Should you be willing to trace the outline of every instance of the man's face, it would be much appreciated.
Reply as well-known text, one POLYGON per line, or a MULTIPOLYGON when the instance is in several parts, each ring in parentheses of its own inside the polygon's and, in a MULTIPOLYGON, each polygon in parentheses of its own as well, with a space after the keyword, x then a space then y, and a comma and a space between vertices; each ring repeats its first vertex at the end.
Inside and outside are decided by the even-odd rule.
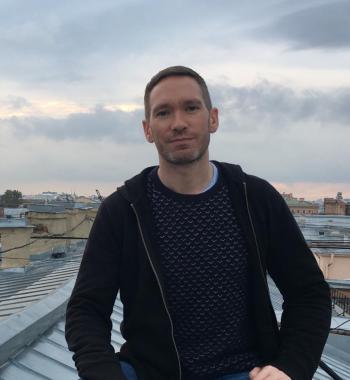
POLYGON ((188 164, 201 159, 207 152, 210 139, 210 133, 214 133, 217 129, 218 125, 218 112, 215 107, 209 111, 205 105, 201 89, 197 82, 192 78, 188 76, 170 76, 160 81, 151 91, 149 100, 150 106, 150 113, 149 120, 143 120, 144 132, 147 140, 152 143, 154 142, 158 151, 160 163, 165 162, 178 165, 188 164))

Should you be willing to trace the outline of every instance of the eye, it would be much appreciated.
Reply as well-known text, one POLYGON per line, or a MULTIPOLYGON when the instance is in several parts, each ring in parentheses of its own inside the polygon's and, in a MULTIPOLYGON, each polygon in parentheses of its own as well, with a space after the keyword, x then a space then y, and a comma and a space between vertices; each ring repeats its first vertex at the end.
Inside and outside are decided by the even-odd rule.
POLYGON ((170 111, 166 109, 162 109, 162 110, 157 111, 155 115, 158 118, 164 118, 168 116, 170 112, 170 111))
POLYGON ((189 105, 186 107, 186 111, 190 113, 192 113, 196 112, 199 108, 199 106, 195 105, 189 105))

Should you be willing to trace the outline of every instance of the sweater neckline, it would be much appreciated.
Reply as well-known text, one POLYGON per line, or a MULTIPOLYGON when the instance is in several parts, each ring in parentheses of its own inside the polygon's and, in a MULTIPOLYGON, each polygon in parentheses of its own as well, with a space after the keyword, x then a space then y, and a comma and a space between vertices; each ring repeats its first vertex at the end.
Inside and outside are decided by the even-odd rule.
POLYGON ((171 198, 179 200, 190 201, 199 201, 205 199, 209 197, 215 193, 221 188, 223 184, 223 180, 220 168, 219 168, 213 163, 212 164, 214 167, 214 164, 217 172, 215 176, 212 186, 209 185, 202 193, 196 194, 186 194, 178 193, 172 190, 163 184, 158 175, 158 166, 154 167, 149 174, 150 179, 153 181, 156 190, 171 198))

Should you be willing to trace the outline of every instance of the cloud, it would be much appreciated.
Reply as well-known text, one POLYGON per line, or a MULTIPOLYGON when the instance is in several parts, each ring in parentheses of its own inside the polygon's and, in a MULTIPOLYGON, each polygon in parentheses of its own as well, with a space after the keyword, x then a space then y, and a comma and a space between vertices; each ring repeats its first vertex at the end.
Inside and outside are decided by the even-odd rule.
POLYGON ((286 14, 282 15, 275 20, 265 26, 255 29, 254 36, 261 39, 266 39, 280 41, 287 41, 292 48, 297 50, 314 48, 319 49, 346 49, 350 48, 350 24, 349 20, 350 8, 350 2, 346 0, 337 1, 333 0, 326 3, 314 3, 308 4, 302 9, 290 11, 286 14))
POLYGON ((143 111, 137 110, 132 112, 114 111, 107 110, 102 106, 96 106, 95 110, 90 113, 74 113, 64 118, 38 117, 12 117, 2 121, 20 138, 35 136, 39 136, 58 141, 67 140, 78 140, 87 141, 95 140, 110 139, 118 143, 129 142, 139 142, 143 140, 143 134, 141 125, 141 121, 143 117, 143 111))
MULTIPOLYGON (((288 129, 294 134, 299 133, 297 129, 313 124, 320 128, 326 128, 330 125, 334 128, 348 128, 350 121, 350 88, 324 90, 308 89, 300 90, 263 80, 251 86, 214 85, 210 88, 214 102, 220 110, 221 128, 228 133, 249 133, 258 130, 277 132, 283 129, 288 129)), ((14 134, 18 137, 42 136, 54 141, 71 140, 77 140, 88 141, 110 139, 116 143, 123 142, 138 143, 144 141, 141 123, 143 116, 143 110, 139 109, 129 112, 108 109, 99 104, 92 112, 86 112, 72 113, 64 118, 42 117, 14 117, 3 119, 3 123, 9 126, 14 134)), ((19 105, 26 102, 20 98, 15 98, 19 105)))
POLYGON ((226 128, 238 128, 249 131, 258 127, 277 129, 289 127, 299 123, 308 123, 312 122, 325 127, 329 124, 343 126, 348 126, 350 122, 350 88, 334 89, 326 91, 311 89, 297 90, 264 80, 252 86, 238 87, 226 85, 219 85, 212 87, 213 100, 222 110, 224 123, 226 128))
MULTIPOLYGON (((239 87, 226 84, 210 86, 214 102, 219 106, 221 119, 219 131, 211 137, 211 158, 241 164, 246 171, 276 182, 319 182, 348 183, 348 151, 350 112, 349 107, 350 89, 317 90, 311 89, 299 90, 269 82, 265 80, 251 86, 239 87)), ((21 188, 21 183, 72 181, 76 183, 110 183, 114 186, 138 172, 142 167, 157 163, 157 156, 154 144, 145 143, 140 121, 143 117, 142 109, 131 112, 109 110, 102 106, 97 106, 91 113, 74 113, 62 119, 42 117, 22 117, 3 119, 0 123, 0 141, 6 141, 0 152, 0 161, 9 163, 0 167, 0 177, 5 178, 9 186, 21 188), (12 146, 16 146, 17 153, 13 157, 12 146), (11 162, 5 161, 11 156, 11 162)))
POLYGON ((26 98, 19 96, 8 96, 4 99, 0 100, 0 107, 3 106, 11 110, 20 110, 25 107, 31 106, 31 104, 26 98))
POLYGON ((102 56, 104 67, 110 66, 117 67, 126 56, 136 59, 145 51, 154 51, 171 41, 180 42, 183 47, 188 46, 189 40, 198 40, 203 33, 204 28, 213 23, 216 15, 224 15, 220 7, 211 7, 209 17, 207 5, 195 2, 174 2, 171 6, 161 1, 117 1, 106 0, 97 2, 75 1, 76 2, 64 1, 49 4, 44 1, 35 1, 27 4, 17 0, 0 5, 0 43, 2 54, 0 71, 9 78, 42 84, 55 82, 85 82, 95 78, 97 69, 94 65, 102 56))

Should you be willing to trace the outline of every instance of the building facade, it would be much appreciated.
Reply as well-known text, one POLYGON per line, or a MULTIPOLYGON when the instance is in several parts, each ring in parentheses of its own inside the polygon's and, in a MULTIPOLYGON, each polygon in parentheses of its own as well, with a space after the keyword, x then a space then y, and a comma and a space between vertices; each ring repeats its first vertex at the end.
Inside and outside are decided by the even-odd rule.
POLYGON ((0 219, 0 237, 1 257, 0 268, 16 268, 23 267, 36 258, 40 258, 58 252, 66 252, 69 245, 78 241, 77 238, 87 239, 98 209, 87 208, 81 209, 76 208, 72 209, 65 209, 62 207, 56 207, 53 209, 50 205, 45 209, 43 204, 40 211, 30 211, 26 214, 26 218, 4 218, 0 219), (52 239, 52 237, 57 237, 63 239, 52 239))
POLYGON ((303 200, 305 199, 303 198, 295 198, 292 193, 286 194, 288 193, 283 193, 282 195, 288 206, 293 214, 300 215, 314 215, 319 213, 319 205, 315 203, 303 200))
POLYGON ((342 193, 343 192, 338 192, 336 198, 324 198, 324 213, 327 215, 346 215, 347 213, 347 203, 343 200, 342 193))
POLYGON ((30 250, 29 249, 31 241, 31 237, 34 227, 28 224, 25 219, 10 218, 12 219, 2 218, 0 221, 0 268, 5 268, 20 267, 28 263, 30 254, 30 250))

